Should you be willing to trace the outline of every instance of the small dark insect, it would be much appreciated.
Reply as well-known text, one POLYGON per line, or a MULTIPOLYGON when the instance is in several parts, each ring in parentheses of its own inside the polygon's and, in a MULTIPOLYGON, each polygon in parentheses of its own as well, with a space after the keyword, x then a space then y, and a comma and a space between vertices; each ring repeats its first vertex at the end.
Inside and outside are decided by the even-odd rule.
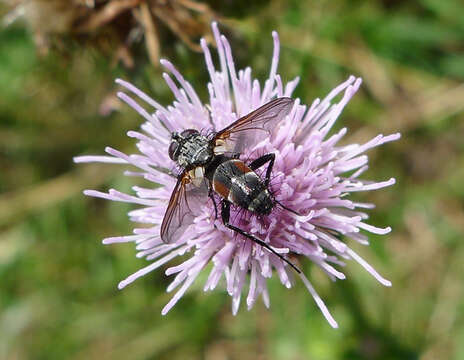
POLYGON ((208 137, 200 134, 197 130, 191 129, 184 130, 180 133, 173 133, 171 143, 169 147, 169 156, 182 170, 171 196, 161 227, 161 239, 168 244, 177 240, 183 233, 187 226, 191 224, 206 196, 213 201, 216 217, 218 213, 214 192, 221 197, 221 218, 226 227, 264 247, 287 263, 299 273, 301 272, 297 267, 259 238, 235 226, 230 223, 230 208, 232 204, 258 215, 269 215, 276 204, 289 211, 294 212, 278 202, 272 195, 268 188, 275 157, 273 153, 266 154, 258 158, 247 165, 239 159, 239 155, 246 147, 250 147, 264 139, 291 110, 294 102, 291 98, 284 97, 275 99, 237 120, 232 124, 208 137), (266 164, 268 164, 264 181, 254 171, 266 164))

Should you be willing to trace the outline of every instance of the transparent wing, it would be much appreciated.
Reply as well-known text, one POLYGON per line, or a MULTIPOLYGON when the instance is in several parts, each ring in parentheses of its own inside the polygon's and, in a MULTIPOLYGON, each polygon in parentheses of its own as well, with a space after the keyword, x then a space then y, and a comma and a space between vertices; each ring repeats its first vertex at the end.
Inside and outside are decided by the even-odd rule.
POLYGON ((245 148, 249 148, 258 143, 271 134, 273 130, 278 124, 291 110, 294 103, 293 99, 286 97, 282 97, 273 100, 244 116, 217 133, 215 137, 216 143, 221 140, 228 144, 228 148, 232 148, 234 153, 241 153, 245 148))
POLYGON ((169 203, 161 225, 160 235, 163 242, 170 243, 177 241, 189 225, 193 223, 194 218, 200 214, 201 207, 207 200, 208 187, 206 180, 202 181, 200 186, 195 186, 186 172, 179 176, 176 186, 171 195, 169 203))

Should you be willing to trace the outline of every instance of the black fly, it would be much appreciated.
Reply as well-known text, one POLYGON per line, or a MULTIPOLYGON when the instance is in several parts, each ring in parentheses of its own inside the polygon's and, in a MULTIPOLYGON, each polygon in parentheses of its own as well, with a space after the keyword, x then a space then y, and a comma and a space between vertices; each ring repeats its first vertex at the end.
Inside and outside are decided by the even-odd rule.
POLYGON ((263 140, 292 109, 294 101, 290 98, 284 97, 275 99, 237 120, 232 124, 208 137, 200 134, 197 130, 191 129, 184 130, 180 133, 173 133, 169 150, 169 156, 182 170, 171 196, 161 227, 160 235, 162 240, 167 243, 175 242, 183 233, 186 227, 192 223, 205 196, 209 196, 213 202, 217 218, 217 207, 213 192, 221 196, 221 218, 226 227, 264 247, 287 263, 299 273, 299 269, 288 260, 278 253, 262 240, 230 223, 230 206, 233 204, 258 215, 269 215, 276 204, 292 212, 294 212, 276 201, 271 194, 268 188, 275 157, 273 153, 266 154, 258 158, 247 165, 239 159, 239 155, 246 147, 250 147, 263 140), (257 175, 255 171, 268 163, 264 181, 257 175))

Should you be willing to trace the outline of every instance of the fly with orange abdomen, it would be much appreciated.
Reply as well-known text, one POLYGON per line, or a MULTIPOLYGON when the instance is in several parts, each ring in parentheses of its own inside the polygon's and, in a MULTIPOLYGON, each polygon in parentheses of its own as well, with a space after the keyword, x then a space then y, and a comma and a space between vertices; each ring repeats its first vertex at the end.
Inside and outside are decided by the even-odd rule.
POLYGON ((276 204, 289 211, 294 212, 278 202, 269 191, 270 178, 276 155, 272 153, 263 155, 247 165, 239 157, 244 148, 253 146, 271 134, 281 120, 291 111, 294 102, 292 98, 281 97, 273 100, 237 120, 230 125, 209 137, 202 135, 196 129, 187 129, 181 132, 172 134, 169 149, 169 156, 182 169, 170 199, 161 227, 160 235, 162 240, 167 243, 175 242, 181 236, 197 215, 201 208, 202 198, 209 196, 214 205, 216 218, 218 213, 214 192, 221 198, 221 220, 226 227, 267 249, 288 264, 300 274, 300 269, 262 240, 230 223, 230 208, 234 205, 258 215, 269 215, 276 204), (259 177, 255 171, 268 163, 264 181, 259 177))

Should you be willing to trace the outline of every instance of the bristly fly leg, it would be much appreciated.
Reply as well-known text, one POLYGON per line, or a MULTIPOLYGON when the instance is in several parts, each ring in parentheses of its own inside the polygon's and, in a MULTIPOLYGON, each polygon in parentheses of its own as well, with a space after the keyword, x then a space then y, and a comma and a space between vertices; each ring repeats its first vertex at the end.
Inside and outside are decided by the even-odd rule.
POLYGON ((236 232, 258 244, 265 248, 269 251, 274 254, 293 268, 297 273, 302 273, 295 265, 271 248, 268 244, 251 234, 229 223, 230 217, 230 202, 223 200, 222 203, 222 207, 221 212, 222 220, 225 226, 230 229, 236 232))
MULTIPOLYGON (((208 195, 209 197, 212 201, 214 206, 215 214, 215 220, 217 220, 218 216, 217 204, 216 203, 214 196, 214 192, 212 188, 213 187, 209 187, 208 195)), ((214 222, 214 226, 216 229, 216 225, 214 222)))
POLYGON ((274 165, 275 158, 275 154, 274 153, 270 153, 262 156, 258 158, 249 164, 250 169, 254 171, 259 168, 265 164, 269 162, 269 164, 266 171, 265 186, 268 187, 270 180, 271 173, 274 165))

